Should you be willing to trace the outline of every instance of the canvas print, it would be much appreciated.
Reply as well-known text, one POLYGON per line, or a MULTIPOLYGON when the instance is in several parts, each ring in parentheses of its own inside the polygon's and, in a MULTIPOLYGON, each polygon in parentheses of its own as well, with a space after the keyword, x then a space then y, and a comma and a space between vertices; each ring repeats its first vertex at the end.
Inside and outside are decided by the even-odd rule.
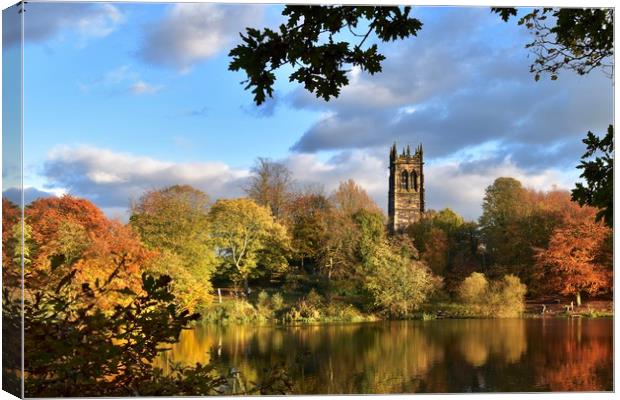
POLYGON ((2 146, 2 264, 3 390, 18 397, 86 397, 242 395, 429 394, 559 392, 614 392, 613 313, 614 9, 393 5, 76 2, 30 2, 9 5, 2 12, 3 95, 2 146))

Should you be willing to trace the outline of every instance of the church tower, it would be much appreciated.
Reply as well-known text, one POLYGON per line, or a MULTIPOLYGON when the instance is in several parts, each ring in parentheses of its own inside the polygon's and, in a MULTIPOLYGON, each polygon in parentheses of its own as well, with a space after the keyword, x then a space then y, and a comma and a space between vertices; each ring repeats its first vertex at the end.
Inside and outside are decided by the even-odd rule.
POLYGON ((401 154, 397 154, 396 144, 393 144, 390 151, 388 208, 389 224, 389 229, 391 233, 402 231, 410 224, 419 220, 424 212, 424 186, 423 163, 423 152, 421 143, 412 155, 408 144, 401 154))

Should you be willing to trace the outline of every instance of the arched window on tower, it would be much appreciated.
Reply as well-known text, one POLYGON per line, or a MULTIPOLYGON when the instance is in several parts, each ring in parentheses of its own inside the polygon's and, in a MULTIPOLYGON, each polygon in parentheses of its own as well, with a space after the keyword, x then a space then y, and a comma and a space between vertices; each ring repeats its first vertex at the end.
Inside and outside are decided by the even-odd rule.
POLYGON ((409 176, 407 171, 402 171, 401 176, 400 184, 400 188, 404 190, 408 190, 409 186, 409 176))
POLYGON ((415 170, 414 169, 411 173, 411 186, 417 193, 418 189, 418 178, 417 174, 415 170))

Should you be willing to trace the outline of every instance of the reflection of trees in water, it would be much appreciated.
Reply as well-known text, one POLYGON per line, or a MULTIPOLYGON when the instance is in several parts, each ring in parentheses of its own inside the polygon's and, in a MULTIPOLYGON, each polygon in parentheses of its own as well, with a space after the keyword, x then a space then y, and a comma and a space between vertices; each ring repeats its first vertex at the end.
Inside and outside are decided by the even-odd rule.
POLYGON ((547 388, 552 391, 589 391, 612 390, 612 369, 613 363, 612 332, 609 328, 609 321, 599 320, 570 319, 566 329, 558 335, 555 331, 544 333, 543 338, 548 343, 549 351, 539 355, 536 361, 538 373, 538 384, 547 388))
POLYGON ((500 319, 498 320, 461 320, 449 325, 454 334, 454 338, 459 344, 459 348, 466 361, 475 367, 483 366, 487 361, 490 355, 497 356, 507 363, 514 363, 518 361, 526 350, 527 346, 525 326, 525 321, 521 319, 500 319))
POLYGON ((232 367, 241 370, 247 380, 256 380, 264 370, 284 363, 293 381, 295 393, 366 393, 563 390, 602 390, 611 387, 611 326, 609 321, 583 321, 582 326, 566 320, 533 320, 508 319, 504 320, 462 320, 418 321, 366 324, 299 326, 295 327, 203 326, 183 333, 181 343, 175 345, 168 357, 181 362, 212 362, 224 371, 232 367))

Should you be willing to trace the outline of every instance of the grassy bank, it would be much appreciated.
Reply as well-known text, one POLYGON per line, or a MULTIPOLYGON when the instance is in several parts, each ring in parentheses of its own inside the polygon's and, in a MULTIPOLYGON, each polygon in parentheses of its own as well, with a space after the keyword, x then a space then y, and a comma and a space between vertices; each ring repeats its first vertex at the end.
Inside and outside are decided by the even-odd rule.
MULTIPOLYGON (((284 296, 277 292, 272 294, 262 291, 251 299, 228 298, 219 303, 215 303, 201 310, 202 321, 207 323, 222 324, 307 324, 368 322, 394 319, 385 315, 365 311, 360 304, 354 305, 341 300, 328 300, 313 291, 304 296, 284 296)), ((456 302, 444 297, 429 302, 412 314, 398 319, 428 320, 439 319, 498 318, 582 317, 587 318, 604 318, 613 317, 613 302, 594 302, 567 311, 563 304, 547 305, 545 315, 540 312, 542 307, 537 303, 529 303, 525 305, 507 305, 490 301, 480 304, 468 304, 456 302)))
POLYGON ((203 321, 224 324, 255 324, 278 323, 285 324, 345 322, 361 322, 376 321, 380 319, 377 315, 361 311, 358 307, 346 302, 334 300, 328 301, 312 289, 307 295, 299 297, 289 294, 285 296, 279 293, 270 294, 265 291, 259 292, 255 299, 231 298, 225 300, 220 303, 215 303, 199 311, 203 317, 203 321))

